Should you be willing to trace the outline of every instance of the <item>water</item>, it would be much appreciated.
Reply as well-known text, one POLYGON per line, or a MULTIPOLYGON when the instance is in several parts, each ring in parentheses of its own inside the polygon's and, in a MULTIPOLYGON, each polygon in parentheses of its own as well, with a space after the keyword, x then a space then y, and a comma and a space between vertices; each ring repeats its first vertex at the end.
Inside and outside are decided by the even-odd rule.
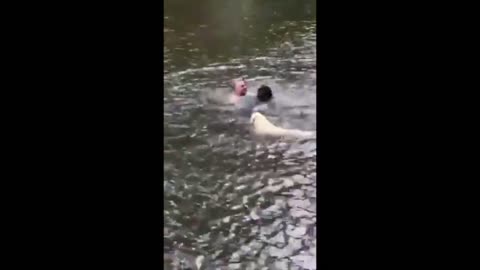
POLYGON ((234 1, 218 0, 202 1, 202 6, 196 1, 165 0, 164 52, 165 56, 164 136, 164 191, 164 263, 165 269, 316 269, 316 140, 287 142, 278 140, 260 141, 251 134, 247 120, 237 116, 232 108, 206 102, 205 95, 226 86, 233 77, 246 76, 249 82, 249 91, 256 91, 256 85, 266 84, 272 87, 276 99, 284 108, 282 115, 270 118, 277 126, 316 130, 316 54, 315 1, 256 1, 250 0, 234 1))

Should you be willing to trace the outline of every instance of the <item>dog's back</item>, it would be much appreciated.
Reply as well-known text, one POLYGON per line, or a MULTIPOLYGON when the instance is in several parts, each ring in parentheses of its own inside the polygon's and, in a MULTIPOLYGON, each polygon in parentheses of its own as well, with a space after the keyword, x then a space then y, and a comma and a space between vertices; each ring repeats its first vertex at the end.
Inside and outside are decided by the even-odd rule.
POLYGON ((262 114, 258 112, 254 112, 251 117, 250 122, 252 123, 254 132, 256 135, 265 136, 281 137, 294 138, 304 138, 311 137, 315 136, 315 132, 311 131, 304 131, 296 129, 286 129, 276 126, 272 123, 262 114))

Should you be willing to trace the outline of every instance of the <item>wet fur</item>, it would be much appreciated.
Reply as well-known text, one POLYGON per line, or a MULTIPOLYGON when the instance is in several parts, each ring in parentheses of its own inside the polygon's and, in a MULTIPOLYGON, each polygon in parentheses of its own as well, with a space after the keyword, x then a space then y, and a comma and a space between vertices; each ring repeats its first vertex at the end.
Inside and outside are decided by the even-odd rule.
POLYGON ((315 132, 311 131, 304 131, 296 129, 286 129, 278 127, 273 124, 262 114, 258 112, 255 112, 251 115, 250 122, 253 126, 253 131, 255 135, 262 136, 272 137, 287 138, 291 139, 296 138, 307 138, 315 136, 315 132))

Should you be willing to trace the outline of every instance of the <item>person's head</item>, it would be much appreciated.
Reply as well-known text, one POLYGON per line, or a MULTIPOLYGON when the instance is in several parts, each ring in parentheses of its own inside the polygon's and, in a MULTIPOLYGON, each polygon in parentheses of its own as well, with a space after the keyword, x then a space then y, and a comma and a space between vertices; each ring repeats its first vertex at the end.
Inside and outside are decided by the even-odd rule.
POLYGON ((237 80, 232 80, 232 84, 234 89, 234 93, 238 96, 245 96, 247 92, 247 84, 244 78, 237 80))
POLYGON ((261 102, 267 102, 271 100, 273 96, 272 91, 268 86, 263 85, 258 89, 257 94, 257 99, 261 102))

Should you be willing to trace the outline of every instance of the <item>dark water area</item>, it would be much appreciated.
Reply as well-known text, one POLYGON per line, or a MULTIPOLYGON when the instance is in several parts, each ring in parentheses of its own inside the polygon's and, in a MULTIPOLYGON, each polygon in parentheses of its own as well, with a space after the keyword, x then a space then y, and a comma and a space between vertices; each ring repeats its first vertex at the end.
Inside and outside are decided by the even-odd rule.
POLYGON ((286 41, 297 45, 304 42, 296 33, 302 32, 304 27, 314 27, 316 5, 316 1, 274 0, 266 0, 262 1, 250 0, 235 1, 231 0, 207 0, 200 2, 188 0, 173 1, 167 0, 164 4, 164 38, 165 72, 187 68, 204 66, 210 63, 228 61, 231 57, 248 56, 263 56, 265 52, 273 46, 280 46, 286 41))
POLYGON ((245 76, 253 93, 261 83, 271 87, 283 113, 269 118, 274 124, 287 128, 316 130, 316 1, 296 1, 210 0, 206 1, 166 0, 164 6, 164 87, 164 146, 164 269, 316 269, 316 140, 293 141, 271 140, 259 140, 252 135, 248 120, 238 116, 231 107, 210 103, 204 98, 207 94, 228 86, 228 81, 239 76, 245 76))

